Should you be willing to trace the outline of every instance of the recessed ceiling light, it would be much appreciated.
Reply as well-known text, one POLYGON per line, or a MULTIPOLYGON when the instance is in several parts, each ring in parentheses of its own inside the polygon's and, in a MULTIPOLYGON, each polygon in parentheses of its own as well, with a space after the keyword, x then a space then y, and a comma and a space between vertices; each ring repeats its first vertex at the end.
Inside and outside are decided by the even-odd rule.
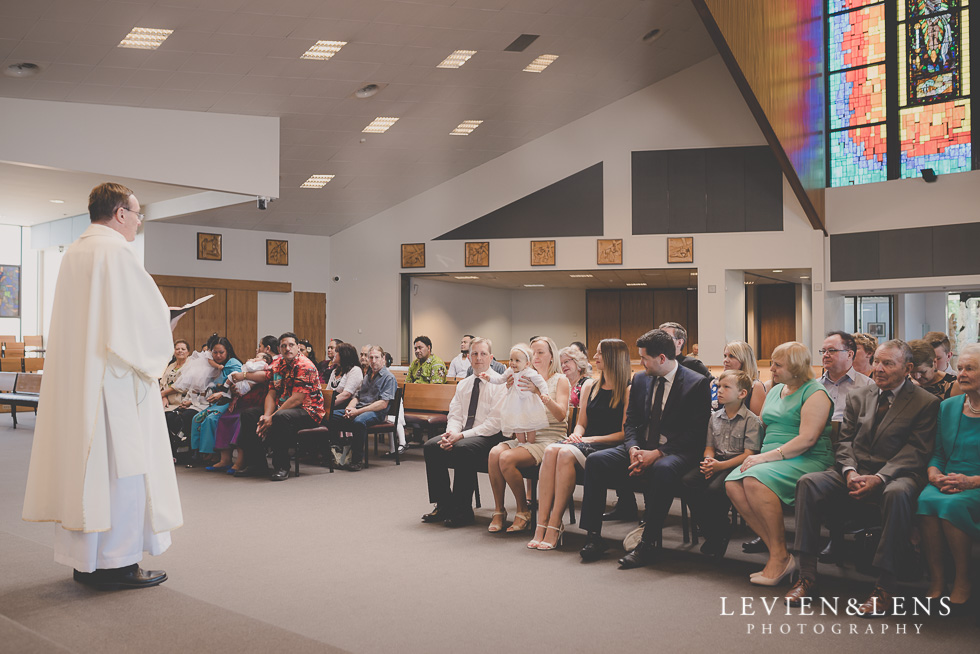
POLYGON ((643 41, 648 43, 653 41, 659 38, 662 34, 662 30, 656 28, 651 30, 642 37, 643 41))
POLYGON ((558 58, 558 55, 553 55, 547 54, 538 57, 534 60, 526 67, 522 71, 527 72, 538 73, 542 72, 552 63, 558 58))
POLYGON ((456 50, 440 63, 436 68, 443 68, 458 69, 478 51, 466 50, 456 50))
POLYGON ((400 119, 397 117, 378 117, 361 131, 365 133, 384 133, 400 119))
POLYGON ((479 277, 477 276, 455 276, 456 279, 462 280, 479 279, 479 277))
POLYGON ((592 278, 595 276, 591 274, 570 274, 569 276, 572 278, 592 278))
POLYGON ((299 188, 322 188, 333 179, 336 175, 311 175, 299 188))
POLYGON ((533 287, 543 287, 546 285, 542 284, 525 284, 522 286, 530 288, 533 287))
POLYGON ((364 99, 369 98, 375 95, 383 88, 377 84, 372 83, 364 86, 355 91, 354 96, 359 99, 364 99))
POLYGON ((468 135, 474 131, 478 127, 482 124, 483 120, 466 120, 459 124, 449 135, 468 135))
POLYGON ((810 276, 800 276, 800 279, 810 279, 810 276))
POLYGON ((690 273, 693 276, 698 276, 698 271, 694 271, 690 273))
POLYGON ((130 33, 119 43, 117 47, 135 49, 156 50, 173 32, 173 30, 152 28, 134 27, 130 33))
POLYGON ((64 204, 65 202, 64 200, 58 199, 53 199, 49 200, 51 203, 60 204, 64 204))
POLYGON ((753 281, 745 281, 744 284, 747 285, 752 285, 756 283, 753 281))
POLYGON ((781 273, 784 271, 780 269, 775 269, 771 271, 773 272, 771 273, 781 273))
POLYGON ((40 67, 36 64, 27 62, 12 64, 3 69, 4 75, 11 77, 20 78, 29 77, 34 75, 40 71, 40 67))
POLYGON ((319 40, 304 53, 300 58, 314 60, 328 60, 338 53, 343 46, 348 42, 339 41, 319 40))
POLYGON ((643 282, 641 283, 627 283, 626 286, 647 286, 647 283, 643 282))

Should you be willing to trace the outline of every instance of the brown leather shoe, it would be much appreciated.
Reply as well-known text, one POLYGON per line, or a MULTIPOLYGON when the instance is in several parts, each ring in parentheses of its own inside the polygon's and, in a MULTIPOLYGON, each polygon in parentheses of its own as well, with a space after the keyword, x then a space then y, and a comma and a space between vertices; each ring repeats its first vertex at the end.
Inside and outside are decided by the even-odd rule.
POLYGON ((808 579, 804 577, 800 577, 799 581, 788 591, 785 597, 788 601, 788 605, 792 607, 797 607, 801 606, 803 598, 816 598, 820 594, 815 581, 808 579))
POLYGON ((857 609, 857 615, 864 618, 878 618, 891 616, 893 612, 893 598, 891 594, 887 592, 879 586, 876 586, 874 590, 865 602, 860 605, 857 609))

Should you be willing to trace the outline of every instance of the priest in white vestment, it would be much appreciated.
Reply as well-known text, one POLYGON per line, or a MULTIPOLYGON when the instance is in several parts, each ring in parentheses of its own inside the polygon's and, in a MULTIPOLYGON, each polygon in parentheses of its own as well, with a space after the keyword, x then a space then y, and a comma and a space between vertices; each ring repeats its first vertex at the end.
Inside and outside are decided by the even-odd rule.
POLYGON ((89 197, 90 226, 67 251, 62 261, 55 292, 23 514, 24 520, 56 522, 55 561, 74 568, 75 580, 100 588, 136 588, 156 585, 167 579, 165 572, 140 569, 144 551, 156 556, 170 547, 170 531, 182 525, 182 514, 164 414, 156 382, 171 358, 173 347, 169 310, 157 287, 127 242, 134 241, 143 218, 137 198, 125 186, 109 183, 94 188, 89 197))

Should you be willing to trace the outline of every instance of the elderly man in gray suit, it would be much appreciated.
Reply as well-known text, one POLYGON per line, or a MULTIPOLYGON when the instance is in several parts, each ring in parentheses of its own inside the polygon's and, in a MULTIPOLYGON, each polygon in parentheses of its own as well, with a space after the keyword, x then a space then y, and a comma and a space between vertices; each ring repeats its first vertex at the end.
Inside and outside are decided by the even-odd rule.
POLYGON ((821 517, 848 500, 871 504, 880 507, 883 527, 880 541, 872 563, 879 573, 874 591, 857 610, 862 617, 879 617, 891 614, 897 554, 912 528, 916 499, 926 480, 926 467, 933 450, 939 401, 937 397, 913 384, 908 376, 912 368, 912 353, 907 343, 898 339, 885 342, 876 350, 873 371, 874 384, 853 389, 848 395, 833 469, 804 475, 797 484, 795 507, 796 515, 795 549, 800 555, 800 579, 786 596, 791 605, 799 606, 803 597, 817 597, 816 571, 818 558, 821 517))

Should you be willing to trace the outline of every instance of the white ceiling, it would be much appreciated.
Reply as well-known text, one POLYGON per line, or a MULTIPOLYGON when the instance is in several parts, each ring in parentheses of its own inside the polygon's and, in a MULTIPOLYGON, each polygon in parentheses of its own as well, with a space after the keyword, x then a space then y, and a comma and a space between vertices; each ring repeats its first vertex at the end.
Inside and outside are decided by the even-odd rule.
MULTIPOLYGON (((0 97, 8 97, 281 117, 281 197, 262 213, 249 204, 192 214, 175 220, 201 225, 331 235, 708 57, 717 52, 688 0, 0 0, 0 58, 3 66, 32 61, 43 69, 35 78, 0 77, 0 97), (116 45, 135 26, 176 30, 157 51, 122 49, 116 45), (298 58, 317 40, 349 41, 330 61, 311 61, 298 58), (457 48, 479 51, 458 70, 436 69, 436 65, 457 48), (382 136, 360 133, 375 116, 400 116, 398 123, 382 136), (521 71, 540 54, 559 54, 559 59, 540 75, 521 71), (312 173, 337 175, 323 190, 298 189, 312 173), (502 51, 522 33, 541 35, 523 53, 502 51), (461 121, 475 119, 485 122, 468 137, 448 135, 461 121), (354 91, 368 83, 386 85, 374 98, 353 99, 354 91), (648 44, 641 37, 655 27, 663 33, 648 44)), ((77 188, 45 188, 33 199, 47 203, 52 194, 77 193, 77 188)), ((10 212, 0 196, 0 216, 10 212)))

